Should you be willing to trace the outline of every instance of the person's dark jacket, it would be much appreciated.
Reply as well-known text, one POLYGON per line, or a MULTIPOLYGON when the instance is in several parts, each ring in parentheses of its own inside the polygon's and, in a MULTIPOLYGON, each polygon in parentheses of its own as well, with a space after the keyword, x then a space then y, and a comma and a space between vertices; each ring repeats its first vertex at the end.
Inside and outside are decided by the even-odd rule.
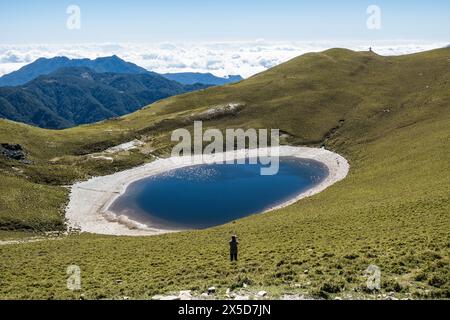
POLYGON ((229 242, 230 244, 230 254, 237 254, 238 252, 238 246, 239 242, 235 239, 234 239, 229 242))

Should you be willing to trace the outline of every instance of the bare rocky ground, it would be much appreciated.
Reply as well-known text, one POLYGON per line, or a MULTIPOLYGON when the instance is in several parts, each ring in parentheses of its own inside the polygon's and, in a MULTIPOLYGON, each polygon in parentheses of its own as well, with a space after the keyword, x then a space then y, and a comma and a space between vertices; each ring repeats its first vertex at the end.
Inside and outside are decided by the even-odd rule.
POLYGON ((200 294, 191 292, 190 290, 181 290, 178 294, 160 295, 156 295, 152 297, 152 300, 215 300, 219 299, 230 300, 265 300, 269 298, 267 291, 260 291, 256 292, 243 288, 239 290, 233 292, 229 289, 227 289, 224 295, 219 295, 217 292, 215 287, 210 287, 207 291, 200 294))
POLYGON ((31 164, 31 163, 27 158, 27 153, 24 148, 20 145, 18 144, 13 144, 3 143, 1 144, 0 145, 0 156, 2 156, 10 160, 15 160, 25 164, 31 164))
MULTIPOLYGON (((178 292, 165 295, 156 295, 152 297, 152 300, 180 300, 184 301, 193 300, 239 300, 243 301, 248 300, 315 300, 319 299, 306 294, 298 293, 283 293, 278 296, 272 296, 269 292, 262 290, 257 291, 249 288, 248 286, 244 285, 244 287, 234 291, 227 289, 225 294, 219 294, 215 287, 210 287, 207 291, 200 294, 187 290, 183 290, 178 292)), ((409 300, 412 298, 407 295, 401 298, 397 297, 393 291, 389 293, 375 293, 369 296, 360 296, 347 293, 343 293, 332 298, 335 300, 357 300, 364 299, 387 300, 409 300)))

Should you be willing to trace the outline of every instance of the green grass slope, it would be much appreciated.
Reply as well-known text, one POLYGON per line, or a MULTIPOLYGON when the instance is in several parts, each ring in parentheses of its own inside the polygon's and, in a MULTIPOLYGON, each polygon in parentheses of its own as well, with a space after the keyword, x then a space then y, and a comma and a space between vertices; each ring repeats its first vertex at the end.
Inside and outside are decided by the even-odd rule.
MULTIPOLYGON (((238 288, 245 282, 254 288, 265 287, 273 297, 286 292, 297 292, 320 297, 347 296, 378 297, 365 291, 364 270, 373 263, 382 270, 382 293, 393 292, 399 296, 450 298, 450 182, 448 145, 450 141, 450 48, 422 53, 398 57, 381 57, 371 53, 335 49, 316 54, 307 54, 242 82, 166 99, 138 112, 116 120, 54 132, 0 120, 0 142, 23 144, 33 164, 27 165, 0 158, 0 229, 48 231, 62 228, 63 207, 67 200, 67 184, 93 175, 106 174, 152 160, 154 155, 166 155, 170 149, 169 135, 172 129, 191 126, 194 119, 213 106, 236 102, 242 105, 239 110, 209 118, 205 125, 222 128, 233 127, 280 128, 285 134, 284 143, 299 145, 323 145, 342 154, 350 161, 351 169, 348 177, 322 193, 275 212, 253 216, 213 229, 145 238, 109 237, 94 235, 74 235, 55 241, 0 246, 0 298, 77 298, 82 294, 88 298, 143 298, 180 289, 202 290, 214 284, 222 294, 227 287, 238 288), (142 149, 115 154, 113 163, 92 158, 90 154, 136 138, 146 141, 142 149), (74 293, 66 289, 66 267, 72 264, 80 265, 82 272, 82 290, 74 293), (241 239, 241 258, 238 264, 230 265, 227 255, 227 239, 235 231, 241 239)), ((3 238, 12 237, 6 231, 3 238)))

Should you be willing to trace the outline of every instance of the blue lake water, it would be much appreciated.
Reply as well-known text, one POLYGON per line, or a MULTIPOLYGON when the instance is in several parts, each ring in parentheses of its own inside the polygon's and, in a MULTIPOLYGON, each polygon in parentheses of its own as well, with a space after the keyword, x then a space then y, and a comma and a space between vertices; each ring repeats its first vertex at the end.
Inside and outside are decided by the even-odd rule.
POLYGON ((132 219, 154 227, 166 229, 201 229, 219 225, 253 214, 262 212, 272 207, 280 204, 311 188, 325 179, 328 174, 327 168, 321 162, 290 157, 281 157, 278 175, 264 176, 260 175, 261 164, 216 164, 191 166, 170 171, 134 182, 127 188, 126 192, 115 201, 109 209, 115 213, 126 215, 132 219))

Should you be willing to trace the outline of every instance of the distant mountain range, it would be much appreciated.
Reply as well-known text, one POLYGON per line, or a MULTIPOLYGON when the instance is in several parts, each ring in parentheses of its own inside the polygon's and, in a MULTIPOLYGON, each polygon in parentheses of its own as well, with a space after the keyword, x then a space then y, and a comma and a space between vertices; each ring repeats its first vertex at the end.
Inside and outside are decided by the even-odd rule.
MULTIPOLYGON (((22 85, 42 75, 47 75, 56 71, 61 68, 76 67, 86 67, 97 73, 103 73, 108 72, 126 74, 138 74, 153 73, 135 64, 125 61, 114 55, 115 56, 99 58, 94 60, 86 59, 70 59, 66 57, 41 58, 25 66, 18 70, 6 75, 0 77, 0 87, 9 86, 15 86, 22 85)), ((201 83, 209 85, 222 85, 243 80, 241 76, 230 76, 225 78, 217 77, 209 73, 169 73, 161 75, 170 80, 176 81, 182 84, 190 84, 201 83)))
POLYGON ((36 61, 0 78, 0 117, 45 128, 60 129, 99 121, 133 112, 160 99, 216 85, 221 85, 242 80, 241 76, 231 76, 227 78, 217 77, 211 74, 191 73, 178 73, 161 75, 147 70, 134 64, 123 60, 116 56, 93 59, 70 59, 66 57, 41 58, 36 61))
POLYGON ((38 59, 32 63, 25 66, 18 70, 6 75, 0 77, 0 86, 15 86, 22 85, 42 75, 48 75, 62 68, 77 67, 85 67, 90 69, 95 72, 100 73, 109 72, 127 74, 138 74, 149 73, 149 71, 134 64, 125 61, 116 56, 112 56, 110 57, 98 58, 94 60, 86 59, 70 59, 66 57, 44 58, 38 59))
POLYGON ((186 72, 188 73, 167 73, 161 75, 169 79, 184 84, 191 84, 200 83, 212 85, 223 85, 238 82, 244 79, 239 75, 231 75, 224 78, 215 76, 210 73, 192 73, 186 72))
MULTIPOLYGON (((132 64, 123 61, 116 57, 97 59, 93 61, 87 60, 79 60, 75 63, 84 63, 89 66, 60 68, 49 74, 39 76, 35 79, 20 86, 0 88, 0 117, 45 128, 60 129, 99 121, 133 112, 158 100, 171 96, 195 90, 207 88, 204 84, 185 85, 170 80, 132 64), (112 69, 117 72, 103 72, 112 69)), ((34 65, 22 68, 14 76, 10 75, 9 79, 21 82, 45 70, 34 65), (23 72, 24 68, 31 72, 23 72)), ((50 69, 54 69, 59 62, 70 65, 74 62, 65 58, 56 58, 56 60, 42 60, 37 64, 41 66, 43 62, 50 69)))

